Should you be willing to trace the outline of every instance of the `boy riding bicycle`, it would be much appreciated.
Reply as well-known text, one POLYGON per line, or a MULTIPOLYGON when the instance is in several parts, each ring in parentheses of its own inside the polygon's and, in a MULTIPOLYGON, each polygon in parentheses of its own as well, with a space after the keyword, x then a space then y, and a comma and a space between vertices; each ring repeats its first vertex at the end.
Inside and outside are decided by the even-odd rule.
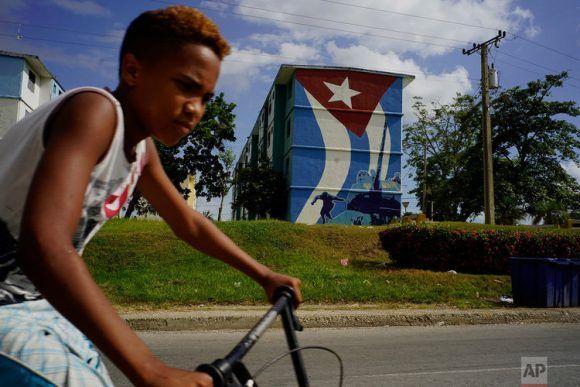
POLYGON ((0 256, 0 351, 14 357, 59 385, 95 386, 112 384, 93 343, 115 363, 134 384, 152 386, 211 386, 211 378, 205 374, 171 368, 159 361, 115 311, 94 281, 80 255, 90 239, 107 220, 116 215, 134 188, 138 188, 178 236, 193 247, 238 269, 258 282, 271 300, 275 289, 285 284, 296 289, 297 302, 301 303, 300 280, 274 272, 252 259, 203 216, 191 210, 165 174, 152 140, 156 139, 165 145, 175 145, 199 123, 207 101, 211 99, 219 74, 221 61, 229 52, 229 46, 212 21, 198 11, 188 7, 174 6, 165 9, 143 13, 130 24, 124 39, 120 55, 119 86, 112 92, 94 88, 81 88, 72 90, 43 106, 16 124, 0 142, 0 256))

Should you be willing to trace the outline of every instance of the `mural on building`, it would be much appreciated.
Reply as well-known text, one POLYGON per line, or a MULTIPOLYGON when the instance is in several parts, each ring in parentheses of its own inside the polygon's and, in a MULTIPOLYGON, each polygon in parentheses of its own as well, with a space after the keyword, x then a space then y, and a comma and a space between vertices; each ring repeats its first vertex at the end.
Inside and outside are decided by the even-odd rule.
POLYGON ((303 223, 384 224, 395 216, 400 216, 401 200, 401 108, 402 78, 378 73, 342 70, 297 69, 296 74, 294 112, 294 134, 292 145, 293 170, 290 189, 290 220, 303 223))

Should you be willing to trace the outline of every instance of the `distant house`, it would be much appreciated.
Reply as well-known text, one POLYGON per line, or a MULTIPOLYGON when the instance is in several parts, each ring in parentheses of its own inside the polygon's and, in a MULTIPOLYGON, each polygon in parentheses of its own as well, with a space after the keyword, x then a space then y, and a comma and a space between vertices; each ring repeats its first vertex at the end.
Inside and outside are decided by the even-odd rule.
POLYGON ((42 104, 56 97, 65 91, 62 87, 37 56, 19 53, 0 51, 0 139, 7 130, 19 120, 42 104))
MULTIPOLYGON (((286 220, 305 224, 328 223, 367 225, 384 224, 401 215, 401 158, 402 154, 401 127, 403 112, 403 89, 415 78, 410 75, 381 72, 354 68, 282 65, 265 100, 252 131, 236 165, 236 171, 255 162, 263 154, 271 160, 273 170, 283 173, 286 178, 286 220)), ((233 210, 233 219, 254 219, 255 215, 240 206, 233 210)), ((234 202, 238 188, 234 187, 234 202)))

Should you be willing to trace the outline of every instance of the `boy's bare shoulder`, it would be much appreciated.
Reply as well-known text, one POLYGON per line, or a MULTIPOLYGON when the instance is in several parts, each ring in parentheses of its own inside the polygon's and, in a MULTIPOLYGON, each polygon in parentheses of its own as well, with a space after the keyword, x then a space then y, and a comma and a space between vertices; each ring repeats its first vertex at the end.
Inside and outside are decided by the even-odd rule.
POLYGON ((47 125, 45 136, 45 143, 51 142, 53 138, 67 136, 71 141, 75 141, 81 146, 84 144, 89 144, 98 150, 106 150, 111 143, 117 123, 117 118, 116 107, 113 101, 104 95, 95 91, 88 90, 78 92, 64 101, 57 111, 55 111, 47 125))
POLYGON ((64 124, 67 120, 72 125, 80 123, 87 124, 91 126, 110 126, 114 127, 116 124, 116 108, 112 100, 104 95, 96 91, 87 90, 81 91, 68 98, 55 113, 52 121, 64 124))

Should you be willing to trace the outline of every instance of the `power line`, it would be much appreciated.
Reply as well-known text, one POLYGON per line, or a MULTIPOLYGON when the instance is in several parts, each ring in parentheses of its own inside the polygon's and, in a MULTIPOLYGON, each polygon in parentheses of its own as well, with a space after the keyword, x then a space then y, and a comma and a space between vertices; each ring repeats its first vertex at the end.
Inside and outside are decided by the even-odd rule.
MULTIPOLYGON (((446 23, 459 25, 476 28, 491 30, 498 30, 501 28, 494 28, 458 22, 449 20, 434 18, 423 16, 393 11, 377 8, 351 4, 335 0, 318 0, 321 1, 351 7, 364 9, 410 17, 446 23)), ((553 48, 531 40, 514 33, 508 31, 507 33, 517 38, 521 39, 527 42, 567 57, 580 62, 580 59, 571 55, 553 48)))
MULTIPOLYGON (((526 59, 520 58, 516 56, 500 51, 496 51, 500 54, 517 60, 523 62, 530 64, 549 71, 556 73, 560 72, 563 70, 558 70, 538 64, 526 59)), ((578 78, 571 76, 569 76, 570 79, 574 79, 579 80, 578 78)))
POLYGON ((313 20, 324 21, 349 25, 353 26, 369 28, 382 30, 392 32, 400 33, 408 35, 431 38, 436 39, 443 40, 452 41, 460 43, 470 43, 465 41, 456 39, 446 38, 441 37, 432 35, 412 33, 404 31, 375 26, 368 25, 364 24, 360 24, 337 20, 323 18, 306 15, 297 14, 276 10, 272 10, 254 6, 244 5, 237 3, 225 2, 227 1, 214 0, 215 3, 219 3, 229 5, 233 5, 241 7, 246 8, 264 11, 274 13, 291 16, 295 16, 309 19, 313 20))
MULTIPOLYGON (((504 60, 496 60, 499 62, 527 72, 542 76, 545 76, 545 74, 519 66, 508 61, 504 60)), ((576 89, 580 89, 580 87, 574 84, 566 83, 564 83, 564 87, 565 86, 571 87, 576 89)))
POLYGON ((555 49, 551 47, 547 46, 544 45, 525 38, 519 35, 508 32, 509 34, 513 36, 517 39, 518 38, 523 40, 527 42, 543 48, 562 55, 574 60, 579 61, 580 61, 580 59, 576 57, 570 55, 564 52, 555 49))
MULTIPOLYGON (((23 35, 19 35, 18 40, 30 40, 48 42, 66 44, 82 46, 89 47, 100 48, 112 50, 117 50, 119 49, 108 46, 105 46, 87 43, 76 42, 72 41, 67 41, 51 39, 31 37, 23 35)), ((0 33, 0 36, 15 38, 17 38, 13 35, 0 33)))
MULTIPOLYGON (((240 13, 230 12, 236 15, 271 20, 310 27, 332 30, 354 34, 379 37, 381 38, 399 40, 417 44, 426 44, 452 48, 460 48, 452 46, 426 42, 420 42, 413 40, 360 32, 348 30, 289 21, 240 13)), ((27 26, 66 32, 70 32, 95 36, 106 37, 116 37, 115 35, 84 31, 77 30, 66 28, 28 23, 6 20, 0 20, 1 23, 27 26)), ((28 40, 32 40, 57 43, 116 50, 116 48, 107 46, 87 43, 41 38, 20 35, 19 37, 28 40)), ((518 58, 507 53, 501 52, 501 54, 551 71, 556 71, 545 66, 540 65, 524 59, 518 58)), ((280 12, 279 13, 296 16, 328 21, 338 23, 339 21, 280 12)), ((362 24, 346 23, 358 26, 372 28, 381 28, 362 24)), ((465 24, 440 19, 428 18, 434 20, 457 24, 465 24)), ((257 7, 245 6, 249 8, 258 9, 268 12, 278 12, 257 7)), ((152 1, 165 4, 172 4, 171 2, 159 0, 150 0, 152 1)), ((337 3, 354 7, 370 8, 343 3, 333 1, 337 3)), ((203 7, 197 7, 206 9, 215 12, 219 12, 213 8, 203 7)), ((427 18, 421 16, 408 14, 402 14, 406 16, 412 16, 422 18, 427 18)), ((371 9, 392 13, 398 12, 376 9, 371 9)), ((524 40, 535 43, 527 39, 522 38, 514 34, 510 34, 524 40)), ((0 36, 12 37, 12 35, 4 34, 0 34, 0 36)), ((408 34, 419 36, 430 36, 428 35, 408 34)), ((223 4, 236 4, 230 3, 218 1, 223 4)), ((473 27, 488 28, 486 27, 468 25, 473 27)), ((430 82, 431 79, 422 78, 430 82)), ((323 1, 334 2, 329 0, 320 0, 323 1)), ((252 54, 255 55, 266 55, 264 54, 252 54)), ((574 76, 569 78, 576 79, 574 76)), ((531 70, 521 68, 527 71, 531 70)), ((476 79, 468 78, 474 81, 476 79)), ((235 5, 244 6, 239 4, 235 5)), ((392 30, 396 32, 400 31, 392 30)))
POLYGON ((38 28, 59 31, 76 33, 100 37, 107 37, 118 38, 118 35, 98 33, 87 31, 83 31, 72 29, 53 26, 42 25, 38 24, 28 23, 6 20, 0 20, 0 24, 8 24, 24 26, 34 28, 38 28))
POLYGON ((470 27, 483 29, 496 31, 500 28, 494 28, 464 23, 454 21, 423 16, 399 12, 377 8, 365 6, 346 3, 340 1, 332 0, 320 0, 320 1, 352 7, 393 14, 410 17, 446 23, 465 26, 470 27))
MULTIPOLYGON (((338 28, 321 26, 317 25, 292 21, 278 19, 270 17, 253 15, 231 11, 225 11, 226 12, 235 15, 264 20, 276 21, 282 23, 304 26, 314 28, 347 33, 355 35, 377 37, 387 39, 403 41, 411 43, 457 49, 462 47, 446 45, 432 42, 422 42, 414 40, 376 34, 347 30, 338 28)), ((210 7, 197 6, 197 8, 213 12, 221 13, 224 12, 223 10, 217 10, 210 7)), ((165 4, 175 4, 171 2, 162 0, 148 0, 153 2, 165 4)))
MULTIPOLYGON (((457 83, 447 79, 467 80, 479 82, 479 79, 471 78, 468 77, 464 78, 455 76, 439 75, 434 75, 429 78, 428 76, 410 73, 405 70, 395 69, 383 70, 388 71, 404 73, 415 76, 417 80, 427 81, 428 82, 434 82, 457 83), (433 77, 438 78, 443 78, 441 79, 433 79, 433 77)), ((263 64, 267 65, 276 63, 266 63, 249 61, 245 61, 234 59, 225 58, 224 62, 231 62, 249 64, 263 64)), ((351 66, 351 64, 337 62, 336 65, 341 66, 351 66)), ((247 53, 250 55, 262 56, 259 54, 247 53)), ((312 63, 311 63, 311 65, 317 65, 312 63)), ((268 54, 263 56, 269 56, 268 54)), ((381 71, 380 69, 376 71, 381 71)))

